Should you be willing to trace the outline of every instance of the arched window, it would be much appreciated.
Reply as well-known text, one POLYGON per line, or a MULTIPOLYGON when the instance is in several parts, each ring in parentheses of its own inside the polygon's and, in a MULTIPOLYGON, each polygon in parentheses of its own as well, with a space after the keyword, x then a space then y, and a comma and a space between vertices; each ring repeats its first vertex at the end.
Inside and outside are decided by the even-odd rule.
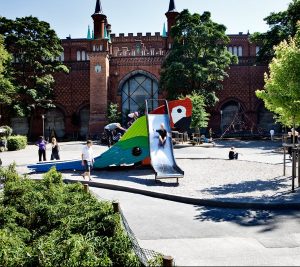
POLYGON ((221 114, 221 123, 220 127, 222 131, 223 132, 227 130, 232 130, 236 131, 241 130, 240 128, 242 124, 243 120, 243 117, 241 105, 238 102, 234 101, 229 101, 223 105, 220 112, 221 114))
POLYGON ((79 51, 77 51, 77 61, 81 61, 81 52, 79 51))
POLYGON ((238 49, 238 56, 241 57, 242 57, 243 53, 243 51, 242 46, 239 46, 238 49))
POLYGON ((57 109, 51 109, 46 113, 45 120, 45 136, 50 137, 51 137, 54 133, 56 137, 60 138, 64 137, 65 133, 65 128, 64 115, 61 110, 57 109))
MULTIPOLYGON (((122 110, 123 118, 126 118, 127 114, 131 112, 137 111, 144 112, 145 106, 145 99, 158 99, 158 85, 157 81, 143 74, 139 73, 126 80, 122 87, 121 91, 122 95, 122 110)), ((151 110, 156 108, 158 104, 158 100, 156 101, 151 101, 152 105, 149 110, 151 110)))
POLYGON ((14 134, 19 135, 27 135, 29 130, 29 126, 28 119, 27 117, 13 117, 15 118, 11 118, 11 124, 13 131, 14 134))
POLYGON ((84 61, 86 60, 86 53, 83 49, 83 51, 81 51, 81 60, 84 61))
POLYGON ((88 132, 89 121, 90 111, 89 107, 85 107, 81 109, 79 113, 80 121, 80 136, 85 138, 87 136, 88 132))

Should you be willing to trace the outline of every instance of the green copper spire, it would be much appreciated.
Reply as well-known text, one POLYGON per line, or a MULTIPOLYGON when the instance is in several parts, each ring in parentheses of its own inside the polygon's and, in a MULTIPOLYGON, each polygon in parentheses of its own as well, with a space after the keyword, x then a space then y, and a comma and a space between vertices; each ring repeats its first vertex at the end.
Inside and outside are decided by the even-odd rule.
POLYGON ((90 30, 90 26, 88 26, 87 38, 88 40, 92 39, 90 30))
POLYGON ((92 30, 92 38, 94 41, 94 30, 92 30))
POLYGON ((167 35, 165 23, 164 22, 163 27, 162 37, 167 37, 167 35))
POLYGON ((104 27, 104 39, 109 39, 109 38, 106 27, 104 27))

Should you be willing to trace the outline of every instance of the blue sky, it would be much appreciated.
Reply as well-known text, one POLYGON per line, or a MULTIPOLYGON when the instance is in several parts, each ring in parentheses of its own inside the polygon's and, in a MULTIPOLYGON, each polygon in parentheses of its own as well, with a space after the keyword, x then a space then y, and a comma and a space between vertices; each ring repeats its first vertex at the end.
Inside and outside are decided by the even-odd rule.
MULTIPOLYGON (((0 0, 0 15, 11 19, 31 15, 35 16, 42 20, 49 22, 51 26, 57 33, 60 38, 64 38, 70 34, 74 38, 85 38, 88 25, 93 26, 91 15, 94 11, 96 0, 0 0)), ((286 10, 291 0, 175 0, 177 10, 189 9, 193 13, 202 13, 210 10, 213 20, 226 26, 228 35, 240 32, 246 33, 248 30, 252 33, 256 31, 265 32, 268 28, 263 19, 271 13, 286 10)), ((165 14, 168 8, 169 0, 101 0, 103 10, 109 21, 112 26, 112 33, 131 33, 161 32, 166 19, 165 14)))

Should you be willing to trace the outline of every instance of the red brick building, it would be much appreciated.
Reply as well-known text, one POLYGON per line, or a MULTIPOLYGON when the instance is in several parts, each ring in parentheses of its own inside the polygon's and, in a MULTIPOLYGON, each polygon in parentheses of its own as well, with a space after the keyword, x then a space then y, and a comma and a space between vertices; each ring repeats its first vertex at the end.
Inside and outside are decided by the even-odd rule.
MULTIPOLYGON (((97 0, 95 12, 92 16, 94 23, 93 36, 89 33, 88 38, 80 39, 67 38, 62 40, 64 51, 60 58, 71 70, 69 74, 55 74, 55 100, 56 108, 45 112, 45 136, 54 129, 58 137, 68 136, 79 137, 84 137, 88 134, 92 135, 101 133, 106 122, 106 115, 109 102, 118 103, 123 114, 140 109, 146 98, 158 99, 160 94, 158 87, 161 65, 173 41, 166 35, 158 32, 153 35, 150 33, 133 35, 132 33, 115 35, 111 33, 111 26, 108 19, 102 9, 101 2, 97 0)), ((264 108, 262 103, 255 97, 255 90, 264 87, 263 74, 266 70, 266 66, 254 66, 255 59, 258 48, 255 44, 250 43, 248 34, 239 33, 235 35, 230 35, 231 42, 228 47, 230 51, 239 57, 239 64, 231 66, 228 77, 224 82, 224 89, 218 94, 219 101, 211 113, 209 126, 213 128, 214 132, 220 132, 226 130, 234 118, 233 128, 237 130, 256 130, 258 126, 266 130, 272 126, 272 117, 264 108)), ((175 8, 174 0, 170 0, 169 9, 165 14, 167 18, 168 29, 173 26, 178 13, 175 8)), ((16 132, 25 133, 29 129, 22 119, 13 118, 11 123, 16 132)), ((42 118, 38 114, 33 131, 34 135, 40 135, 42 131, 42 118)), ((158 105, 154 100, 154 105, 158 105)))

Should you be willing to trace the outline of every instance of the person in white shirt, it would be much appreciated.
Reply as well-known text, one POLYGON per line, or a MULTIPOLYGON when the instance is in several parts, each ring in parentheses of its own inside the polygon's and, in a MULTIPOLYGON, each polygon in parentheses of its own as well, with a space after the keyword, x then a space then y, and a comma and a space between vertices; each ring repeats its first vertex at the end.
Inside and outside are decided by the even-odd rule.
POLYGON ((119 129, 123 131, 124 133, 126 130, 126 129, 122 127, 120 123, 111 123, 107 125, 104 128, 105 131, 107 135, 108 139, 108 147, 110 147, 113 141, 113 136, 114 138, 113 131, 115 131, 117 129, 119 129))
POLYGON ((271 141, 275 140, 274 139, 274 133, 275 133, 274 129, 271 129, 270 132, 271 141))
POLYGON ((83 147, 82 152, 82 156, 81 154, 82 160, 82 166, 84 166, 85 170, 85 171, 82 175, 83 179, 85 179, 85 176, 89 176, 88 177, 91 182, 91 179, 90 174, 92 166, 94 162, 93 151, 92 146, 92 142, 91 140, 87 140, 86 145, 83 147))

